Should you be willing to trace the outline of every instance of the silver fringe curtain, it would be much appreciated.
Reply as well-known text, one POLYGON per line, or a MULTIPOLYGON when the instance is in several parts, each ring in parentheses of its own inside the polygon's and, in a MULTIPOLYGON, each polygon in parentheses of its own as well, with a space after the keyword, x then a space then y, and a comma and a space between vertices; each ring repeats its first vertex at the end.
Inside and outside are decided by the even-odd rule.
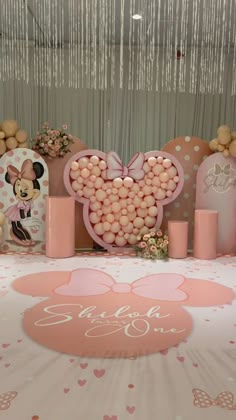
POLYGON ((236 0, 0 0, 0 81, 15 80, 33 81, 36 85, 49 87, 53 86, 60 87, 100 89, 104 90, 114 86, 117 79, 121 89, 169 92, 180 92, 218 94, 224 92, 225 62, 230 58, 231 65, 232 95, 236 95, 236 0), (131 19, 134 14, 140 14, 142 18, 138 20, 131 19), (128 59, 123 58, 128 50, 128 59))

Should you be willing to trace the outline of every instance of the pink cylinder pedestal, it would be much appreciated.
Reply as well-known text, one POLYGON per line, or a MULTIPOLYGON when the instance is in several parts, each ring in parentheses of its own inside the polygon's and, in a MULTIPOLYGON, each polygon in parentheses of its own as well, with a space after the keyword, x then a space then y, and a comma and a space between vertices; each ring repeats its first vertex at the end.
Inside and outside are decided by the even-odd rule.
POLYGON ((188 222, 186 221, 182 221, 174 220, 172 221, 168 221, 168 236, 169 240, 168 251, 168 256, 171 258, 186 258, 187 256, 188 234, 188 222))
POLYGON ((50 196, 46 198, 46 255, 51 258, 63 258, 70 257, 75 255, 75 202, 74 198, 70 197, 50 197, 50 196))
POLYGON ((218 212, 213 210, 208 210, 200 209, 195 211, 194 237, 194 252, 193 254, 195 258, 200 259, 208 260, 216 258, 217 252, 216 253, 217 245, 218 219, 218 212))

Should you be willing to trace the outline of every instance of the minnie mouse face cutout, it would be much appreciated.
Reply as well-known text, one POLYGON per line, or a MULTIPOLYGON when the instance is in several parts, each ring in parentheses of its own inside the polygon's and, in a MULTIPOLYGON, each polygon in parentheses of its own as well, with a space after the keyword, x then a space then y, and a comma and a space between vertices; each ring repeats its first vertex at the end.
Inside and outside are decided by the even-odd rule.
POLYGON ((20 251, 23 247, 30 251, 44 251, 44 231, 45 209, 45 196, 48 195, 48 174, 47 167, 43 159, 37 154, 31 150, 16 149, 5 154, 0 160, 0 207, 5 216, 5 226, 3 226, 4 235, 4 239, 2 247, 3 251, 20 251))
POLYGON ((156 151, 145 153, 137 153, 130 161, 127 166, 123 166, 119 156, 113 152, 106 154, 97 150, 88 150, 77 153, 69 160, 64 170, 64 182, 68 193, 85 206, 83 212, 85 226, 94 241, 109 251, 115 248, 121 248, 135 245, 137 241, 137 235, 146 233, 151 229, 156 229, 160 227, 163 216, 163 206, 172 201, 179 195, 183 187, 184 181, 183 170, 177 159, 168 153, 156 151))

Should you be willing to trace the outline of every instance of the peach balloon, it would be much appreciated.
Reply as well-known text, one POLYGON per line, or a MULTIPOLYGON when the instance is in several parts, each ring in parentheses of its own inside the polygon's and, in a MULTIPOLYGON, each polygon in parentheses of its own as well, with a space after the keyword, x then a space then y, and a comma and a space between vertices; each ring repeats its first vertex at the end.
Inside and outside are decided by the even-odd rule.
POLYGON ((151 171, 151 168, 147 162, 146 161, 143 165, 143 169, 145 173, 147 173, 151 171))
POLYGON ((135 192, 134 191, 130 191, 128 194, 128 197, 132 199, 135 197, 135 192))
POLYGON ((102 186, 102 189, 105 191, 108 189, 106 184, 105 182, 102 186))
POLYGON ((118 233, 120 231, 121 227, 118 221, 114 221, 111 225, 111 232, 116 233, 118 233))
POLYGON ((126 198, 128 195, 128 190, 127 188, 122 186, 123 187, 119 188, 118 193, 119 197, 122 198, 126 198))
POLYGON ((176 184, 172 179, 170 180, 169 180, 167 184, 168 190, 173 191, 176 189, 176 184))
POLYGON ((125 233, 124 237, 127 241, 128 240, 130 236, 129 233, 125 233))
POLYGON ((155 217, 147 216, 145 219, 145 226, 149 227, 149 228, 154 226, 156 222, 156 218, 155 217))
POLYGON ((131 233, 133 230, 133 224, 134 223, 130 222, 125 226, 123 226, 123 231, 127 233, 131 233))
POLYGON ((111 205, 110 204, 110 202, 109 198, 106 198, 104 201, 104 205, 107 206, 111 205))
POLYGON ((21 143, 25 143, 27 140, 27 132, 25 130, 21 129, 17 131, 15 135, 15 137, 17 141, 17 142, 21 143))
POLYGON ((91 174, 96 176, 97 177, 101 175, 101 171, 99 167, 97 166, 93 166, 92 171, 91 169, 91 174))
MULTIPOLYGON (((93 182, 89 181, 87 183, 87 187, 91 188, 95 188, 93 187, 95 186, 93 182)), ((90 179, 90 178, 89 177, 89 179, 90 179)))
POLYGON ((119 202, 113 202, 111 206, 112 211, 115 213, 116 213, 120 212, 121 208, 121 206, 119 202))
POLYGON ((90 209, 93 211, 98 211, 96 210, 101 209, 102 205, 100 202, 96 201, 96 202, 90 204, 90 209))
POLYGON ((137 196, 136 195, 133 201, 133 205, 137 208, 140 207, 141 202, 142 200, 137 196))
POLYGON ((95 224, 100 222, 100 217, 96 214, 98 213, 93 212, 89 214, 89 219, 92 224, 95 224))
POLYGON ((149 208, 148 211, 149 216, 153 217, 157 216, 158 212, 158 211, 157 207, 153 206, 149 208))
POLYGON ((156 158, 154 157, 150 157, 148 160, 148 164, 151 168, 152 167, 156 165, 156 158))
POLYGON ((162 156, 158 156, 157 158, 157 162, 158 164, 162 164, 163 162, 163 157, 162 156))
POLYGON ((103 210, 102 209, 98 209, 96 213, 97 213, 98 216, 102 216, 103 214, 103 210))
POLYGON ((75 171, 79 169, 79 165, 77 161, 75 161, 71 163, 71 167, 72 171, 75 171))
MULTIPOLYGON (((147 179, 146 184, 150 186, 151 184, 152 186, 152 180, 151 179, 147 179)), ((150 172, 150 174, 151 174, 151 173, 150 172)))
POLYGON ((13 150, 13 149, 17 148, 18 144, 16 138, 14 137, 9 137, 8 139, 7 137, 6 144, 6 145, 9 150, 13 150))
POLYGON ((127 206, 127 209, 129 213, 131 213, 135 211, 135 206, 132 204, 131 204, 127 206))
POLYGON ((173 180, 174 180, 174 182, 178 183, 179 181, 179 176, 175 176, 173 180))
POLYGON ((145 209, 147 207, 147 203, 144 201, 142 201, 140 205, 141 209, 145 209))
POLYGON ((112 209, 110 205, 108 206, 102 206, 103 213, 106 215, 112 212, 112 209))
POLYGON ((83 196, 83 192, 80 188, 77 192, 77 194, 80 198, 81 197, 83 196))
POLYGON ((120 222, 121 226, 125 226, 128 225, 129 221, 129 218, 126 216, 121 216, 120 218, 120 222))
POLYGON ((133 234, 136 235, 138 235, 139 231, 139 229, 138 228, 134 228, 133 230, 133 234))
POLYGON ((127 215, 128 211, 127 213, 127 209, 123 208, 121 211, 122 216, 123 215, 127 215))
POLYGON ((163 171, 164 173, 164 166, 163 168, 162 164, 156 164, 153 168, 152 170, 155 175, 158 175, 162 173, 163 171))
POLYGON ((129 220, 129 221, 133 221, 136 217, 136 212, 132 212, 134 213, 128 213, 128 216, 127 216, 129 220))
POLYGON ((143 218, 139 217, 137 217, 133 222, 133 224, 135 227, 140 229, 141 228, 144 226, 144 222, 143 218))
POLYGON ((70 173, 70 177, 74 180, 76 180, 79 176, 80 174, 78 170, 71 170, 70 173))
POLYGON ((155 176, 152 180, 152 185, 154 185, 158 187, 159 187, 161 183, 159 177, 155 176))
POLYGON ((139 191, 138 193, 138 197, 142 198, 144 196, 144 192, 143 191, 139 191))
POLYGON ((172 165, 172 163, 170 159, 167 158, 163 160, 163 167, 166 168, 170 168, 172 165))
POLYGON ((131 245, 135 245, 138 241, 136 235, 132 234, 131 234, 128 240, 128 243, 131 245))
POLYGON ((94 155, 95 156, 91 156, 90 159, 90 161, 94 166, 98 165, 99 161, 99 158, 98 157, 94 155))
POLYGON ((161 182, 162 182, 166 183, 169 179, 169 176, 167 172, 162 172, 159 177, 161 182))
POLYGON ((115 238, 115 242, 117 246, 121 247, 126 245, 127 243, 127 239, 126 241, 125 237, 118 236, 115 238))
POLYGON ((155 192, 155 198, 158 200, 163 200, 166 196, 166 195, 165 191, 159 188, 157 192, 156 194, 155 192))
POLYGON ((114 213, 115 221, 119 221, 120 223, 121 212, 117 212, 119 213, 114 213))
POLYGON ((134 183, 133 179, 129 177, 125 177, 123 181, 125 187, 130 188, 132 187, 134 183))
POLYGON ((153 186, 152 189, 152 193, 156 193, 158 189, 156 186, 153 186))
POLYGON ((95 185, 94 183, 96 189, 101 189, 102 185, 104 184, 104 180, 100 177, 97 177, 95 181, 95 185))
POLYGON ((105 170, 107 167, 107 165, 105 161, 103 160, 101 160, 98 165, 101 170, 105 170))
POLYGON ((93 167, 93 165, 90 161, 87 166, 87 167, 90 171, 93 167))
POLYGON ((18 146, 18 148, 28 148, 28 144, 26 143, 19 143, 18 146))
POLYGON ((78 162, 79 164, 80 169, 87 168, 87 166, 89 162, 89 161, 87 157, 84 157, 80 158, 78 162))
POLYGON ((168 189, 167 184, 168 183, 163 183, 165 182, 161 183, 161 189, 165 190, 168 189))
POLYGON ((80 176, 77 178, 77 182, 80 184, 83 184, 84 183, 84 179, 80 176))
POLYGON ((96 197, 94 195, 90 197, 90 201, 91 203, 95 203, 96 201, 96 197))
POLYGON ((103 225, 102 223, 99 223, 95 224, 93 228, 96 234, 99 235, 99 236, 104 234, 104 230, 103 225))
POLYGON ((147 175, 148 179, 152 179, 154 177, 154 173, 153 172, 149 172, 147 175))
POLYGON ((127 207, 127 200, 125 199, 120 199, 119 202, 121 206, 121 208, 126 209, 127 207))
POLYGON ((86 186, 83 191, 84 195, 85 198, 89 198, 95 194, 95 190, 94 188, 90 188, 86 186))
POLYGON ((177 173, 177 169, 173 166, 172 166, 166 170, 166 173, 170 176, 168 177, 173 178, 175 177, 177 173))
POLYGON ((104 201, 104 200, 106 197, 106 192, 101 189, 98 189, 95 194, 96 197, 98 201, 104 201))
POLYGON ((139 185, 137 183, 133 185, 131 189, 134 193, 137 193, 140 189, 139 185))
POLYGON ((150 186, 146 185, 145 185, 142 190, 142 191, 144 194, 145 195, 150 195, 152 192, 152 188, 150 186))
POLYGON ((102 170, 104 171, 101 171, 101 177, 105 180, 107 180, 107 174, 106 170, 102 170))
POLYGON ((109 244, 112 244, 115 240, 115 236, 113 232, 110 232, 106 231, 103 235, 103 241, 109 244))
POLYGON ((170 198, 173 194, 171 190, 167 190, 166 194, 168 198, 169 197, 170 198))
POLYGON ((76 191, 80 189, 80 187, 77 181, 73 181, 71 185, 73 190, 76 191))
POLYGON ((107 191, 107 195, 111 195, 112 191, 110 188, 106 188, 108 189, 105 191, 107 191))
POLYGON ((90 175, 90 178, 89 178, 92 183, 93 181, 93 184, 96 180, 96 176, 94 175, 90 175))
POLYGON ((144 208, 138 208, 137 210, 137 214, 138 216, 143 218, 147 216, 148 212, 148 209, 147 208, 143 209, 144 208))
POLYGON ((106 232, 110 231, 111 228, 111 224, 109 222, 105 221, 103 224, 104 231, 106 232))
POLYGON ((113 214, 112 213, 108 213, 106 216, 106 220, 110 223, 113 223, 115 219, 113 214))
POLYGON ((114 187, 118 189, 123 185, 123 180, 120 178, 115 178, 113 181, 113 187, 114 187))
POLYGON ((119 200, 119 196, 117 195, 111 194, 109 197, 110 201, 113 203, 114 202, 118 202, 119 200))
POLYGON ((155 199, 153 195, 148 195, 150 196, 146 196, 145 195, 144 200, 147 204, 148 207, 150 207, 154 205, 155 203, 155 199))
POLYGON ((87 168, 83 168, 81 171, 81 177, 84 178, 88 178, 90 176, 90 172, 87 168))
POLYGON ((139 234, 142 235, 143 235, 149 232, 149 228, 147 226, 143 226, 140 230, 139 234))

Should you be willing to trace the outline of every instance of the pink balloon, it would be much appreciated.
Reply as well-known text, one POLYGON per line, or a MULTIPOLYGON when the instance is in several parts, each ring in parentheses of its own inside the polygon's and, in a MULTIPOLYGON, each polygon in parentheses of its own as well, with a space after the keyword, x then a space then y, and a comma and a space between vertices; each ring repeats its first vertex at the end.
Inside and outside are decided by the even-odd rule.
POLYGON ((107 190, 107 186, 105 182, 102 186, 102 188, 105 192, 107 190))

